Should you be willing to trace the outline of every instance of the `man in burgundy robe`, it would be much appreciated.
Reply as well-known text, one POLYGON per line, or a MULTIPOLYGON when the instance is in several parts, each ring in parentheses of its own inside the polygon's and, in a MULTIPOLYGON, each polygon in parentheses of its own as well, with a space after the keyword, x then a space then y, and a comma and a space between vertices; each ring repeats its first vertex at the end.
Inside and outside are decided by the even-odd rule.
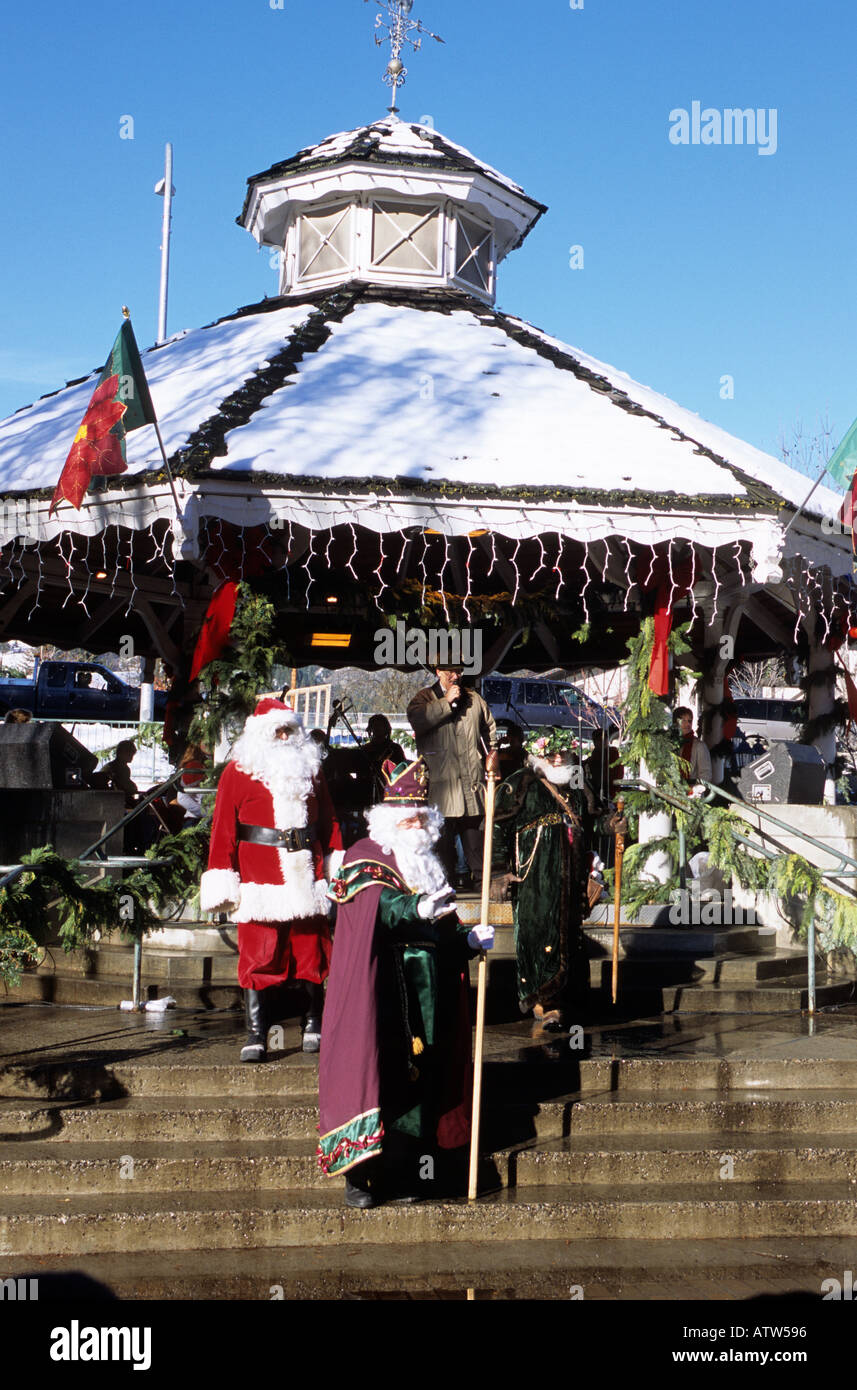
POLYGON ((326 1175, 346 1174, 346 1204, 366 1209, 387 1198, 414 1200, 428 1190, 436 1150, 458 1149, 469 1141, 471 1096, 471 1039, 467 968, 472 955, 493 945, 494 928, 480 926, 468 932, 454 911, 454 894, 434 849, 443 823, 439 811, 427 805, 428 775, 423 761, 411 765, 384 766, 388 781, 383 802, 366 813, 370 836, 350 848, 330 893, 338 905, 319 1071, 320 1130, 319 1163, 326 1175))

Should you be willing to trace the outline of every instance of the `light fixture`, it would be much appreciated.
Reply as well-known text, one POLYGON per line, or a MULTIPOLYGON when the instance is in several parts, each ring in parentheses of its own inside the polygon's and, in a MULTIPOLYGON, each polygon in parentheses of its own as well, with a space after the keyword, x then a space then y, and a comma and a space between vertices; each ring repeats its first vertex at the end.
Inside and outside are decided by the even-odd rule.
POLYGON ((311 635, 310 646, 313 648, 319 647, 328 648, 349 648, 351 641, 351 633, 314 633, 311 635))

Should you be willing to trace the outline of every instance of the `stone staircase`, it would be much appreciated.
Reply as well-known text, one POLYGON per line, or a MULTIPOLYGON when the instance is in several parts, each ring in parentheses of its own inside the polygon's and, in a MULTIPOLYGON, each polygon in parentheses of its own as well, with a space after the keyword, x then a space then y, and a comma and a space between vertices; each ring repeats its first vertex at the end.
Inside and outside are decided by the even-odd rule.
POLYGON ((315 1165, 317 1060, 297 1052, 297 1029, 286 1024, 284 1053, 262 1067, 207 1063, 192 1041, 161 1033, 158 1055, 142 1060, 11 1061, 0 1072, 0 1278, 75 1268, 106 1282, 124 1297, 269 1298, 275 1285, 289 1297, 390 1296, 461 1296, 472 1286, 493 1297, 566 1297, 577 1287, 585 1297, 724 1298, 796 1288, 818 1293, 822 1280, 851 1266, 857 1223, 857 1060, 601 1058, 552 1060, 538 1047, 508 1049, 493 1035, 485 1069, 484 1158, 478 1202, 437 1195, 416 1207, 387 1205, 366 1213, 344 1208, 341 1180, 323 1180, 315 1165))
MULTIPOLYGON (((640 924, 620 927, 619 1010, 625 1015, 649 1016, 658 1013, 794 1013, 807 1007, 807 964, 805 951, 776 946, 776 929, 760 925, 689 929, 662 924, 663 909, 644 909, 640 924)), ((213 927, 210 922, 182 922, 145 941, 143 956, 144 997, 173 996, 179 1008, 241 1008, 242 995, 236 980, 237 945, 234 926, 213 927)), ((93 948, 68 954, 53 946, 37 969, 26 973, 21 986, 8 996, 18 1001, 115 1007, 132 993, 133 949, 116 934, 93 948)), ((508 904, 492 904, 490 916, 497 928, 497 943, 489 958, 488 1018, 496 1022, 517 1018, 512 909, 508 904)), ((585 927, 590 955, 590 998, 587 1014, 611 1012, 612 909, 602 909, 585 927)), ((816 957, 817 1007, 848 1001, 855 994, 852 976, 832 974, 822 956, 816 957)), ((462 921, 479 921, 479 903, 474 895, 458 900, 462 921)))

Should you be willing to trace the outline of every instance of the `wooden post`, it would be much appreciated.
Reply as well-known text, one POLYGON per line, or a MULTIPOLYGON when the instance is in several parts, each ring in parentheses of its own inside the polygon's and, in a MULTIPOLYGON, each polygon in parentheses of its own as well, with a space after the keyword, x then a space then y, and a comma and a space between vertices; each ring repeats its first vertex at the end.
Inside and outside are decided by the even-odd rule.
MULTIPOLYGON (((473 1097, 468 1192, 468 1201, 474 1201, 477 1195, 480 1130, 485 1008, 487 985, 487 954, 482 950, 479 959, 478 969, 476 1029, 474 1055, 473 1097)), ((494 810, 497 775, 493 769, 487 773, 480 922, 486 923, 489 909, 492 859, 494 810)))
MULTIPOLYGON (((621 912, 621 890, 622 864, 624 852, 624 834, 616 834, 616 842, 614 879, 614 919, 612 965, 612 1001, 615 1006, 617 1001, 618 985, 618 969, 619 935, 621 912)), ((617 800, 616 815, 621 816, 624 809, 624 803, 621 798, 617 800)))

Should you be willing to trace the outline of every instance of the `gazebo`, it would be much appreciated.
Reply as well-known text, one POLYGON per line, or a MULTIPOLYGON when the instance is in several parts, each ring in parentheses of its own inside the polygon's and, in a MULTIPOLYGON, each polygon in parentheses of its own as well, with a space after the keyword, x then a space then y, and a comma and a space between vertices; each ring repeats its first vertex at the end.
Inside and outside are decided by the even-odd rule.
MULTIPOLYGON (((616 664, 646 612, 677 622, 692 618, 692 653, 704 671, 710 745, 719 743, 724 674, 730 660, 792 650, 803 627, 808 642, 813 716, 833 708, 834 670, 829 640, 851 616, 851 544, 833 523, 839 498, 819 487, 803 510, 805 477, 617 370, 495 308, 499 267, 547 210, 513 181, 434 129, 391 116, 306 148, 250 178, 239 222, 259 244, 280 252, 280 293, 150 349, 142 356, 174 481, 173 489, 150 427, 127 436, 128 472, 99 482, 77 510, 65 504, 49 517, 49 500, 98 373, 42 398, 0 423, 0 637, 107 652, 129 637, 142 657, 160 656, 183 677, 212 591, 226 578, 247 578, 271 596, 292 665, 373 666, 379 627, 397 614, 420 625, 483 627, 485 670, 616 664)), ((833 761, 833 732, 818 740, 826 761, 833 761)))

